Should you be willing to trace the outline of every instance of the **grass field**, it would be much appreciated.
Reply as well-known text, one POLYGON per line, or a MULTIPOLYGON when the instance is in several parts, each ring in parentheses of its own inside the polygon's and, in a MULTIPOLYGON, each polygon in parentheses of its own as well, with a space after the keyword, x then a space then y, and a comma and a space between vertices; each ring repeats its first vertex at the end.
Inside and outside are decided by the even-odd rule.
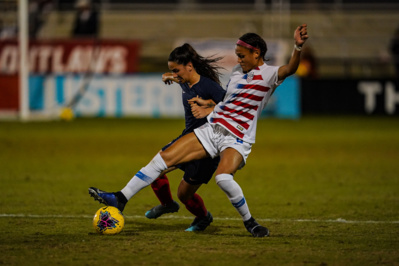
MULTIPOLYGON (((103 119, 78 119, 72 122, 36 122, 32 123, 0 122, 0 225, 3 231, 0 235, 0 264, 15 265, 230 265, 399 265, 399 119, 376 117, 305 117, 297 121, 268 119, 259 121, 256 143, 244 169, 238 172, 236 179, 242 186, 253 217, 270 229, 270 238, 255 239, 245 230, 239 215, 213 180, 207 185, 200 188, 199 192, 215 219, 211 226, 201 233, 184 232, 194 218, 183 206, 178 213, 153 220, 146 219, 143 214, 158 202, 150 188, 143 189, 130 201, 125 210, 126 225, 121 234, 114 236, 102 236, 95 234, 91 224, 92 216, 101 205, 88 196, 87 187, 94 186, 111 191, 121 189, 135 173, 151 159, 162 146, 180 133, 183 127, 183 120, 103 119)), ((180 170, 169 174, 174 196, 181 177, 180 170)))

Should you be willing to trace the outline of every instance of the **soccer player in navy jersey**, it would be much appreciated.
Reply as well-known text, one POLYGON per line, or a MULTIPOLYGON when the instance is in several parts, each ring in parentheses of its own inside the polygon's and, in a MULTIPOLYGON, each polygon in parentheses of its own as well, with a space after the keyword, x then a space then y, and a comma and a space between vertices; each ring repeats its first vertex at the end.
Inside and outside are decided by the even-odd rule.
MULTIPOLYGON (((270 66, 266 64, 264 59, 267 49, 266 42, 258 35, 254 33, 247 33, 240 37, 236 44, 235 52, 238 58, 238 65, 233 69, 227 89, 226 95, 223 101, 218 103, 207 117, 208 123, 181 137, 167 149, 158 153, 151 161, 136 174, 120 192, 124 198, 119 198, 117 194, 109 193, 96 193, 92 194, 96 199, 109 205, 117 206, 121 200, 129 199, 142 189, 150 184, 159 176, 161 172, 170 167, 184 163, 209 157, 214 158, 220 155, 220 161, 216 170, 215 180, 218 185, 225 193, 242 218, 246 229, 255 237, 269 236, 269 230, 257 223, 250 213, 246 200, 240 187, 233 177, 237 170, 241 169, 245 164, 253 143, 255 143, 257 121, 263 109, 277 87, 289 76, 295 73, 299 65, 301 49, 308 38, 307 25, 303 24, 295 29, 294 36, 294 48, 289 62, 282 66, 270 66)), ((198 107, 204 107, 212 103, 208 100, 195 97, 188 101, 192 106, 194 116, 198 107)))
MULTIPOLYGON (((182 90, 182 97, 185 116, 185 128, 180 136, 162 149, 165 150, 179 138, 184 135, 191 132, 195 129, 207 122, 206 116, 214 109, 210 108, 199 108, 195 113, 195 117, 188 101, 194 97, 200 97, 204 99, 211 99, 211 104, 207 107, 212 107, 224 99, 226 91, 220 86, 218 67, 214 64, 222 58, 205 58, 200 56, 188 43, 174 49, 170 55, 168 61, 168 67, 171 72, 162 75, 162 79, 166 84, 179 83, 182 90)), ((194 221, 186 231, 203 231, 213 220, 212 213, 208 212, 202 199, 196 192, 202 184, 208 183, 216 169, 219 162, 219 157, 214 158, 203 158, 205 159, 190 162, 176 166, 185 172, 182 180, 179 185, 178 192, 178 198, 195 217, 194 221)), ((145 214, 147 218, 154 219, 164 214, 178 211, 179 207, 178 203, 174 201, 170 191, 169 181, 165 173, 150 184, 161 204, 154 207, 145 214)), ((165 171, 173 170, 177 167, 172 167, 165 171)))

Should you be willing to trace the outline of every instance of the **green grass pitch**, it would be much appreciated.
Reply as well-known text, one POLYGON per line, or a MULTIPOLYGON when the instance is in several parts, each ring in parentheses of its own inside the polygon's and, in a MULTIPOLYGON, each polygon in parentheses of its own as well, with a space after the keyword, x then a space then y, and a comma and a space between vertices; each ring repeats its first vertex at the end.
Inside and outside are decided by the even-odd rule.
MULTIPOLYGON (((235 178, 242 187, 252 214, 259 222, 270 229, 271 237, 258 239, 253 238, 246 231, 238 214, 212 178, 209 184, 201 187, 199 192, 215 219, 209 228, 200 233, 184 232, 194 217, 182 206, 179 212, 154 220, 145 219, 144 213, 158 202, 150 187, 145 188, 130 201, 125 210, 126 224, 121 234, 113 236, 102 236, 95 233, 92 227, 92 216, 102 206, 89 197, 87 187, 92 186, 111 191, 121 189, 135 173, 151 159, 161 147, 181 133, 185 121, 178 119, 78 119, 71 122, 0 122, 0 225, 2 229, 0 236, 0 264, 11 265, 268 265, 399 265, 399 122, 398 118, 370 117, 314 117, 306 116, 298 120, 265 119, 258 122, 257 139, 246 166, 236 174, 235 178)), ((169 174, 172 192, 175 196, 182 174, 179 170, 169 174)))

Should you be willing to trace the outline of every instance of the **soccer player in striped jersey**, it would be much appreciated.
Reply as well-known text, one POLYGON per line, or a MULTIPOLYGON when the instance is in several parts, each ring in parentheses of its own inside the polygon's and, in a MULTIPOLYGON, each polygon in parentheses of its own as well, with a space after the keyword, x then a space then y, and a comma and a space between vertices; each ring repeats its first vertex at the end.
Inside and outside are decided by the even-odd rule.
MULTIPOLYGON (((167 149, 157 154, 151 161, 136 174, 120 192, 125 199, 129 199, 143 188, 149 185, 158 177, 161 172, 170 167, 183 163, 208 157, 214 158, 220 155, 220 161, 216 171, 215 181, 225 193, 242 218, 246 229, 255 237, 264 237, 269 235, 269 230, 265 227, 258 224, 251 214, 241 188, 234 179, 234 174, 245 165, 247 158, 251 151, 251 146, 255 143, 257 119, 274 91, 287 77, 295 73, 299 65, 301 49, 308 38, 307 25, 303 24, 295 29, 294 36, 294 48, 289 62, 281 67, 267 65, 264 58, 267 50, 266 42, 258 35, 253 33, 244 34, 237 42, 235 51, 238 58, 239 65, 234 68, 229 82, 224 100, 216 105, 213 111, 207 116, 208 122, 199 128, 194 129, 194 132, 185 135, 179 139, 167 149)), ((195 96, 189 100, 195 116, 197 109, 210 104, 210 100, 205 100, 195 96)), ((101 202, 107 202, 110 193, 101 193, 94 196, 101 202)), ((113 204, 114 200, 110 200, 107 204, 113 204)), ((122 199, 117 198, 117 203, 122 199)))

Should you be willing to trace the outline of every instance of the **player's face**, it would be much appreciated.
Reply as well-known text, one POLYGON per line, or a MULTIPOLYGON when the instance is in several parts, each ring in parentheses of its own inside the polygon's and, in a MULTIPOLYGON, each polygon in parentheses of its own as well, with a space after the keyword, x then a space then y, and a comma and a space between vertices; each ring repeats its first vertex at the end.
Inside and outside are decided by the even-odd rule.
POLYGON ((181 64, 177 64, 176 62, 170 61, 169 60, 168 65, 169 69, 172 71, 173 75, 173 77, 178 79, 180 83, 184 83, 189 81, 189 77, 190 71, 189 73, 188 67, 181 64))
POLYGON ((238 58, 238 62, 242 68, 244 73, 246 73, 253 69, 257 67, 259 62, 259 53, 257 50, 253 51, 247 48, 237 45, 235 49, 235 52, 238 58))

